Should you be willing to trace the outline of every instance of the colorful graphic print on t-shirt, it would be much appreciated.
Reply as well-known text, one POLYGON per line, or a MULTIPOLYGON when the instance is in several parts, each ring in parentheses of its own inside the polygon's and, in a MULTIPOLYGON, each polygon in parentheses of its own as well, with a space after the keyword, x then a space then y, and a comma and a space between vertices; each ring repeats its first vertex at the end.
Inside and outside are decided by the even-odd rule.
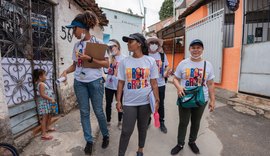
POLYGON ((117 76, 117 72, 119 64, 119 62, 114 62, 116 63, 111 63, 108 70, 108 75, 112 75, 117 76))
POLYGON ((150 71, 149 68, 142 68, 138 67, 136 68, 126 68, 127 87, 127 89, 139 89, 148 87, 150 85, 148 81, 149 75, 150 75, 150 71))
POLYGON ((163 64, 161 60, 156 60, 156 63, 158 67, 159 75, 159 76, 163 76, 164 72, 163 64))
MULTIPOLYGON (((185 75, 186 73, 186 78, 185 76, 186 81, 185 84, 186 82, 185 86, 197 86, 201 84, 202 83, 203 69, 199 68, 186 68, 185 75)), ((206 75, 205 76, 206 78, 206 75)))

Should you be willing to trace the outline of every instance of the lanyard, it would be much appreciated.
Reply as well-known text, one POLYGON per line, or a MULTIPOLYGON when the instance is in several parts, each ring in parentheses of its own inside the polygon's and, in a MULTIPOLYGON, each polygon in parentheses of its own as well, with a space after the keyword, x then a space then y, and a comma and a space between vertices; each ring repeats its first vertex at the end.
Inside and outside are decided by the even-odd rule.
POLYGON ((80 41, 77 47, 78 49, 81 45, 81 47, 77 53, 79 53, 77 54, 78 58, 78 61, 77 66, 80 67, 82 66, 82 58, 81 60, 79 54, 84 54, 83 53, 83 47, 84 49, 83 41, 80 41))

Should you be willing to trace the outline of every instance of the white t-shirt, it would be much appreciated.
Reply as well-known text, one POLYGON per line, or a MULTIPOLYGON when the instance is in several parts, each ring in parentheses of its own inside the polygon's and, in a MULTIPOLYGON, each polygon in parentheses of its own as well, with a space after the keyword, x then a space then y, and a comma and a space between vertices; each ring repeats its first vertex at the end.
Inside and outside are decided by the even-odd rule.
POLYGON ((151 53, 149 53, 149 56, 153 57, 155 60, 158 67, 159 73, 159 78, 157 79, 158 85, 158 87, 165 86, 165 80, 163 76, 166 69, 165 67, 169 65, 169 63, 167 59, 165 52, 164 55, 164 66, 161 59, 161 54, 158 52, 157 52, 153 54, 151 53))
POLYGON ((151 90, 152 90, 150 82, 150 79, 157 79, 158 77, 158 69, 155 61, 152 57, 146 56, 144 55, 143 57, 139 58, 134 58, 131 56, 127 57, 123 60, 120 63, 118 70, 118 79, 121 80, 125 81, 124 90, 124 96, 123 105, 130 106, 138 106, 142 105, 149 104, 149 101, 148 96, 151 90))
MULTIPOLYGON (((84 82, 91 82, 98 79, 102 77, 102 68, 84 68, 80 66, 78 66, 78 58, 76 54, 78 52, 81 50, 83 53, 86 47, 86 43, 89 42, 94 43, 98 43, 102 44, 103 42, 99 40, 94 37, 93 37, 88 41, 80 41, 76 43, 75 43, 72 56, 72 60, 76 62, 76 68, 74 74, 74 76, 77 81, 84 82), (80 75, 81 75, 81 73, 84 73, 83 79, 80 75)), ((108 55, 106 51, 105 56, 107 59, 108 57, 108 55)))
POLYGON ((107 77, 105 85, 106 88, 114 90, 117 90, 118 81, 117 77, 118 69, 120 62, 121 61, 125 58, 124 55, 120 54, 122 55, 116 56, 115 57, 115 62, 111 63, 110 64, 109 68, 107 70, 107 77))
MULTIPOLYGON (((202 82, 202 79, 204 67, 204 61, 196 62, 191 61, 191 60, 192 59, 188 58, 179 63, 176 70, 174 74, 177 78, 181 79, 181 86, 187 87, 192 86, 196 86, 202 82)), ((208 90, 208 88, 206 84, 207 81, 214 79, 214 73, 212 64, 210 62, 206 61, 206 67, 205 80, 203 86, 205 101, 208 101, 209 97, 208 90)))

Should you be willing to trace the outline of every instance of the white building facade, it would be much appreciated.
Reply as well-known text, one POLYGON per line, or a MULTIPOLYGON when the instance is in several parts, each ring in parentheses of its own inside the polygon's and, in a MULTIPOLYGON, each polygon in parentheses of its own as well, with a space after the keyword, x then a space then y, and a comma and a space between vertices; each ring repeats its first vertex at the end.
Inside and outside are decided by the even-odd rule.
POLYGON ((119 41, 121 45, 121 52, 126 56, 130 55, 126 43, 122 41, 122 37, 124 36, 128 36, 129 34, 136 33, 142 33, 142 23, 143 17, 141 16, 123 12, 110 9, 106 8, 102 8, 102 10, 106 15, 106 17, 109 21, 109 23, 107 27, 104 27, 104 36, 103 38, 104 42, 108 42, 109 39, 115 39, 119 41))

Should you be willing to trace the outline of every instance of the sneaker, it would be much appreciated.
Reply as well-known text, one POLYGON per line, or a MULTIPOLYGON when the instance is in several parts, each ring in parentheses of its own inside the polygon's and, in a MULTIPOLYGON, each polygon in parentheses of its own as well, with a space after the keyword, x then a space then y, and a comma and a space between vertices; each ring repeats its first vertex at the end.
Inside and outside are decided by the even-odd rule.
POLYGON ((120 131, 122 128, 122 122, 121 121, 117 123, 119 124, 117 126, 120 131))
POLYGON ((188 143, 188 144, 191 149, 193 153, 198 154, 200 153, 199 149, 196 144, 195 142, 191 143, 188 143))
POLYGON ((183 145, 176 145, 171 151, 171 155, 175 155, 179 153, 179 151, 183 149, 183 145))
POLYGON ((85 154, 90 155, 92 154, 92 149, 93 143, 89 142, 87 142, 87 143, 84 150, 85 154))
POLYGON ((104 149, 108 147, 109 143, 109 136, 105 136, 104 138, 103 136, 102 148, 104 149))
POLYGON ((167 129, 163 121, 162 123, 161 121, 160 126, 160 130, 164 133, 166 134, 167 133, 167 129))
POLYGON ((141 152, 137 152, 137 155, 135 156, 143 156, 143 153, 141 152))

